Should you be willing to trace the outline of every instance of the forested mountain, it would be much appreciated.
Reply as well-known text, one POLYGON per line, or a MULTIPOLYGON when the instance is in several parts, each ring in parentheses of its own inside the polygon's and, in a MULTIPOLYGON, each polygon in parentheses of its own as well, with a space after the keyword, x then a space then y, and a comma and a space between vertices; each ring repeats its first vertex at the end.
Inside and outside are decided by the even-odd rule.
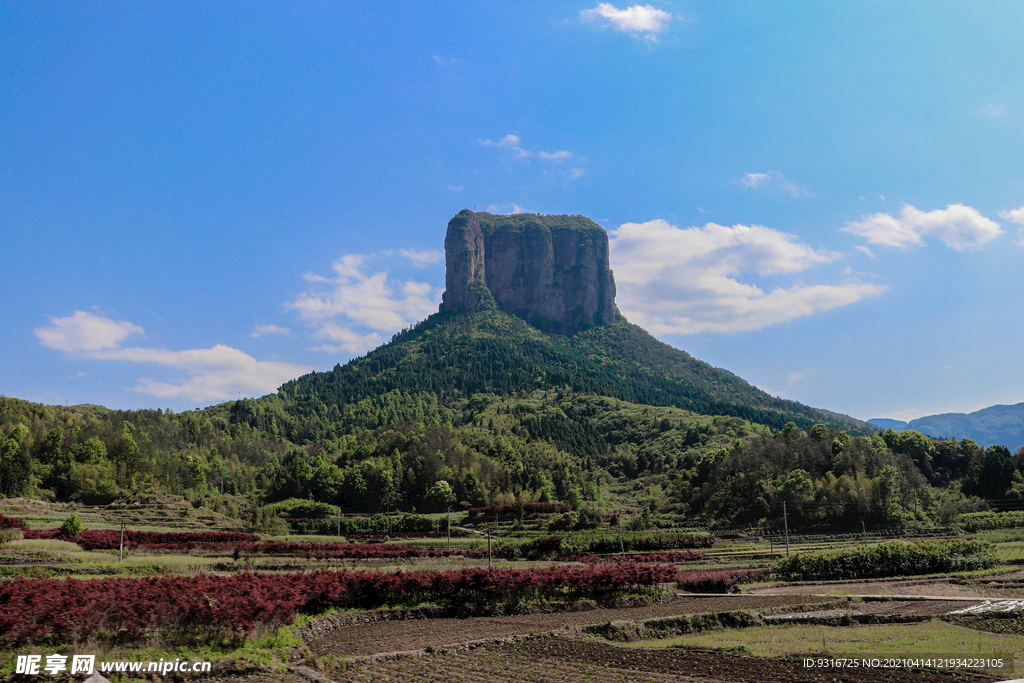
POLYGON ((891 427, 897 431, 909 429, 924 433, 935 438, 969 438, 986 445, 1000 445, 1014 451, 1024 445, 1024 402, 1013 405, 994 405, 968 414, 958 413, 948 413, 925 416, 908 422, 880 419, 874 419, 869 422, 884 429, 891 427))
POLYGON ((237 515, 266 503, 294 497, 369 512, 392 510, 423 511, 539 501, 568 501, 574 511, 561 528, 599 523, 602 515, 630 508, 638 524, 702 524, 776 527, 783 502, 796 526, 859 528, 862 522, 890 526, 929 524, 989 506, 984 500, 1024 500, 1024 448, 1014 456, 1004 446, 981 447, 972 439, 934 440, 916 431, 879 430, 855 419, 770 396, 738 377, 662 343, 623 318, 616 308, 605 231, 585 217, 495 216, 464 211, 451 220, 446 243, 446 292, 442 310, 398 334, 387 344, 328 372, 312 373, 284 384, 274 395, 219 404, 200 411, 114 411, 96 406, 53 407, 0 396, 0 496, 26 495, 92 503, 175 495, 237 515))
POLYGON ((980 448, 973 440, 935 441, 915 431, 867 433, 862 423, 766 395, 730 373, 716 369, 659 342, 624 320, 569 336, 543 334, 516 317, 494 310, 468 314, 438 314, 399 334, 388 344, 331 372, 311 374, 288 383, 272 396, 224 403, 199 412, 113 411, 94 406, 52 407, 6 398, 0 400, 0 494, 39 495, 97 503, 149 494, 182 494, 194 501, 238 513, 248 505, 295 497, 374 512, 389 509, 428 511, 453 503, 457 507, 533 501, 566 501, 593 514, 644 504, 650 523, 676 523, 694 517, 716 525, 776 525, 782 501, 788 502, 791 524, 807 527, 854 527, 861 523, 899 525, 947 520, 961 511, 985 509, 983 498, 1024 498, 1023 459, 1000 447, 980 448))
POLYGON ((638 404, 676 407, 701 414, 739 417, 780 430, 790 420, 802 428, 821 422, 864 433, 874 429, 849 417, 817 410, 796 402, 773 397, 735 376, 660 342, 639 327, 622 320, 568 337, 544 334, 519 319, 496 310, 467 314, 437 314, 394 337, 391 342, 330 372, 310 374, 281 386, 276 398, 265 402, 265 409, 250 402, 239 407, 233 415, 252 424, 267 424, 272 418, 280 432, 299 442, 334 437, 349 430, 349 417, 358 402, 395 391, 427 395, 442 415, 478 393, 508 394, 557 387, 579 393, 611 397, 638 404))

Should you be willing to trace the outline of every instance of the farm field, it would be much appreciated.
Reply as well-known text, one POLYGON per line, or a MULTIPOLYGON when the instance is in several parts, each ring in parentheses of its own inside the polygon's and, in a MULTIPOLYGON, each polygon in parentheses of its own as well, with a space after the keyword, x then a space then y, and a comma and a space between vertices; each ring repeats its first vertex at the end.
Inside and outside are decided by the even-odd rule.
POLYGON ((306 642, 314 656, 352 656, 377 654, 384 643, 393 651, 423 650, 429 645, 439 648, 482 639, 526 637, 542 634, 572 631, 609 622, 622 620, 635 622, 679 615, 746 610, 771 614, 809 608, 830 607, 845 603, 841 601, 808 600, 803 596, 741 596, 698 597, 670 594, 667 601, 630 607, 625 606, 568 611, 558 611, 494 617, 472 617, 452 619, 404 619, 352 624, 331 630, 306 642))
MULTIPOLYGON (((432 681, 463 680, 478 683, 510 683, 542 681, 643 682, 704 682, 829 683, 836 680, 897 683, 910 682, 927 683, 956 680, 947 673, 898 670, 861 670, 837 680, 836 671, 805 668, 799 659, 765 659, 742 654, 674 649, 657 651, 629 649, 594 641, 558 637, 484 649, 468 653, 389 662, 356 669, 348 673, 348 680, 368 683, 372 681, 432 681)), ((972 679, 979 682, 997 679, 979 676, 972 679)))
MULTIPOLYGON (((216 662, 211 680, 306 681, 319 674, 332 681, 551 681, 832 681, 834 672, 804 668, 800 656, 922 653, 926 642, 960 654, 997 651, 1024 665, 1024 599, 1024 572, 1016 564, 1021 530, 992 531, 994 566, 928 575, 850 580, 787 581, 770 573, 786 553, 776 540, 756 537, 712 538, 689 531, 554 534, 512 529, 493 536, 490 560, 485 537, 468 532, 449 541, 433 536, 357 539, 289 534, 261 537, 226 523, 183 525, 165 522, 167 513, 185 519, 181 510, 81 510, 86 529, 74 539, 54 532, 69 510, 23 503, 18 509, 0 504, 0 514, 28 513, 28 536, 0 548, 0 589, 0 638, 12 655, 0 664, 0 674, 13 671, 14 656, 45 648, 140 660, 168 656, 202 657, 216 662), (130 515, 123 563, 119 557, 119 517, 130 515), (133 603, 158 605, 157 595, 168 603, 154 620, 133 603), (31 612, 41 622, 59 625, 41 629, 18 618, 31 612), (111 617, 111 592, 130 605, 111 617), (26 592, 50 595, 50 607, 24 596, 26 592), (77 611, 103 618, 61 620, 77 611)), ((885 548, 889 537, 819 537, 791 538, 791 555, 823 556, 885 548)), ((845 681, 950 681, 949 672, 859 669, 842 671, 845 681)), ((1008 678, 993 675, 971 677, 978 682, 1008 678)))

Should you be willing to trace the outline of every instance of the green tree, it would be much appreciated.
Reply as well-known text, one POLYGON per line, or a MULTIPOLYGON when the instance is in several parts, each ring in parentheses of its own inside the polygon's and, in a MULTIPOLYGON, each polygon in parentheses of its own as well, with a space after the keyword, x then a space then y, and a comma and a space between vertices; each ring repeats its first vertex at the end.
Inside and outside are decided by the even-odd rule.
POLYGON ((65 450, 65 436, 63 430, 59 427, 55 427, 48 432, 46 436, 40 444, 36 454, 36 459, 41 463, 45 465, 53 465, 61 459, 65 450))
POLYGON ((436 511, 444 511, 455 502, 455 495, 449 483, 444 480, 439 480, 428 489, 426 498, 429 505, 436 511))
POLYGON ((115 468, 115 475, 118 485, 127 489, 133 488, 140 452, 139 448, 133 436, 134 428, 130 422, 124 420, 120 437, 113 447, 110 454, 115 468))
POLYGON ((979 476, 978 488, 982 497, 993 498, 1001 498, 1012 485, 1012 476, 1015 470, 1015 464, 1009 450, 1003 446, 993 445, 986 450, 979 476))
POLYGON ((71 537, 77 537, 82 532, 83 526, 80 518, 77 513, 73 513, 68 516, 62 524, 60 530, 63 535, 71 537))
POLYGON ((935 446, 932 440, 922 433, 907 429, 896 436, 891 447, 894 452, 905 454, 911 457, 916 466, 930 481, 934 478, 933 467, 933 458, 935 451, 935 446))
POLYGON ((189 487, 196 493, 201 495, 207 491, 207 474, 209 469, 205 461, 199 455, 191 455, 188 459, 189 483, 189 487))
POLYGON ((568 491, 565 497, 565 501, 569 504, 572 510, 576 511, 580 510, 583 504, 583 497, 579 487, 574 487, 568 491))
POLYGON ((107 448, 99 438, 93 436, 87 440, 77 444, 71 448, 76 462, 83 464, 90 464, 99 465, 107 462, 107 448))
POLYGON ((819 423, 814 425, 808 432, 808 434, 815 442, 822 442, 830 435, 830 430, 828 426, 819 423))
POLYGON ((29 430, 22 424, 18 424, 6 439, 0 432, 0 493, 6 496, 17 496, 22 495, 28 491, 31 481, 33 462, 28 448, 29 430))
POLYGON ((812 496, 814 489, 814 485, 808 473, 802 469, 794 469, 783 482, 778 490, 779 498, 788 502, 799 503, 808 501, 812 496))

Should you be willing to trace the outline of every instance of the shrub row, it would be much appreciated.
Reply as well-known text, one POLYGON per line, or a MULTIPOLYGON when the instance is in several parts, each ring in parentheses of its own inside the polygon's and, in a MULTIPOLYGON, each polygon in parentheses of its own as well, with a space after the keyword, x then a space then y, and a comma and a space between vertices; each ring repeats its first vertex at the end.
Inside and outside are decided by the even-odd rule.
POLYGON ((321 559, 395 559, 437 557, 486 557, 486 550, 459 548, 424 547, 399 544, 377 543, 373 544, 266 542, 247 544, 230 544, 220 549, 225 550, 237 549, 239 553, 258 555, 271 555, 298 556, 321 559))
POLYGON ((754 581, 767 576, 771 571, 766 568, 760 569, 732 569, 687 571, 678 573, 677 578, 680 589, 698 593, 731 593, 739 583, 744 582, 754 581))
POLYGON ((339 507, 326 503, 304 499, 291 498, 269 504, 264 507, 264 515, 274 515, 284 517, 317 518, 336 517, 340 511, 339 507))
POLYGON ((18 529, 27 530, 28 528, 27 524, 23 521, 19 519, 8 517, 0 513, 0 530, 11 529, 18 529))
MULTIPOLYGON (((257 534, 226 532, 168 532, 164 533, 124 530, 125 547, 173 545, 187 545, 191 547, 204 545, 260 542, 257 534)), ((73 542, 87 550, 116 549, 120 546, 121 532, 117 530, 84 530, 75 536, 69 536, 62 533, 60 529, 28 530, 23 534, 26 539, 53 539, 73 542)))
POLYGON ((502 517, 539 514, 566 513, 572 510, 570 504, 564 504, 545 502, 528 502, 520 504, 503 504, 472 508, 468 512, 469 517, 480 517, 485 518, 497 516, 502 517))
MULTIPOLYGON (((398 516, 375 515, 371 517, 344 518, 340 520, 340 530, 342 535, 359 534, 383 534, 425 532, 431 532, 435 529, 434 522, 431 518, 419 515, 406 514, 398 516)), ((337 533, 339 529, 339 519, 292 517, 285 517, 286 520, 295 533, 328 535, 337 533)))
POLYGON ((568 556, 565 560, 571 562, 577 562, 589 564, 614 563, 621 561, 628 561, 645 563, 672 564, 701 560, 705 557, 704 553, 692 551, 666 551, 662 552, 635 554, 622 556, 623 555, 578 555, 568 556))
MULTIPOLYGON (((381 542, 395 538, 447 538, 449 534, 442 526, 442 531, 412 532, 399 532, 375 534, 350 533, 345 535, 346 540, 355 541, 381 542)), ((469 537, 478 535, 469 531, 453 527, 449 535, 454 538, 459 537, 469 537)))
POLYGON ((711 547, 714 543, 714 538, 708 535, 697 535, 663 534, 630 534, 621 536, 613 534, 572 534, 564 536, 549 536, 532 539, 507 538, 501 541, 498 551, 502 557, 509 559, 552 557, 566 558, 575 555, 608 554, 623 552, 649 552, 682 549, 711 547))
MULTIPOLYGON (((455 548, 420 547, 401 544, 376 543, 371 544, 282 542, 254 542, 246 539, 233 541, 186 540, 169 542, 150 542, 129 537, 126 531, 125 544, 127 548, 140 551, 178 553, 200 552, 221 554, 228 553, 255 555, 295 556, 323 559, 394 559, 459 556, 468 557, 486 557, 486 550, 455 548)), ((25 532, 27 538, 43 538, 63 540, 75 543, 88 550, 109 550, 119 548, 119 531, 83 531, 77 536, 67 536, 54 529, 49 531, 25 532)), ((237 534, 246 537, 253 536, 248 534, 237 534)), ((189 537, 184 532, 181 537, 189 537)), ((224 534, 227 538, 233 534, 224 534)))
POLYGON ((958 516, 957 520, 966 530, 971 532, 983 530, 1024 527, 1024 511, 1009 511, 1005 512, 987 512, 965 513, 958 516))
POLYGON ((297 611, 316 613, 329 608, 362 607, 419 603, 424 601, 458 604, 555 597, 582 598, 633 588, 648 588, 675 580, 676 570, 669 566, 648 566, 626 562, 615 565, 578 568, 565 565, 543 569, 478 569, 408 572, 352 571, 270 574, 202 575, 192 577, 112 578, 84 581, 73 579, 16 579, 0 584, 0 643, 11 648, 31 643, 69 642, 94 637, 125 641, 160 634, 172 639, 246 636, 258 627, 292 623, 297 611))
POLYGON ((947 572, 967 571, 992 567, 999 561, 990 544, 975 540, 945 540, 943 541, 914 543, 894 542, 868 547, 861 547, 818 554, 797 554, 777 561, 773 566, 773 573, 786 580, 838 580, 889 577, 947 572))

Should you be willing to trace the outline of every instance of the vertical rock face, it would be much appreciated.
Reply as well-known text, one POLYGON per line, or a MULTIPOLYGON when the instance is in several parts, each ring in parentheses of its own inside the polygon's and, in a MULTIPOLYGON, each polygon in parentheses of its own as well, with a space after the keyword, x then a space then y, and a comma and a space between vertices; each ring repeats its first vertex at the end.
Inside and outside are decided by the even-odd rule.
POLYGON ((547 216, 528 214, 500 216, 463 210, 450 221, 445 241, 446 263, 446 288, 441 309, 449 312, 481 310, 495 304, 542 330, 567 335, 615 321, 615 285, 610 268, 607 233, 594 222, 581 216, 547 216))
POLYGON ((442 311, 480 311, 481 303, 478 292, 474 295, 474 289, 478 290, 480 286, 473 283, 485 283, 485 249, 484 240, 477 215, 468 210, 463 210, 449 222, 445 240, 446 278, 446 289, 443 295, 442 311))

